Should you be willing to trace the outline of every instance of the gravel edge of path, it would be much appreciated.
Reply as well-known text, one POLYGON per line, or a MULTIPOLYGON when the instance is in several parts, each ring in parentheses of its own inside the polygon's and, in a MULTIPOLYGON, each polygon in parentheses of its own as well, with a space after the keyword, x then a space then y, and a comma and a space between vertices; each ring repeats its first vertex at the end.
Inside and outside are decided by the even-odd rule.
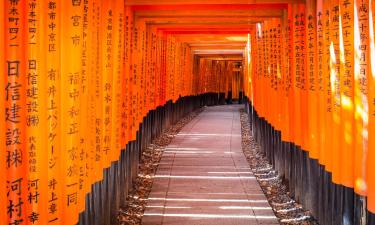
POLYGON ((284 225, 289 224, 314 225, 319 225, 308 210, 304 209, 302 205, 298 203, 291 197, 287 186, 279 176, 267 159, 264 152, 251 134, 251 126, 248 115, 243 108, 240 111, 241 128, 242 142, 242 148, 246 158, 260 186, 278 219, 280 224, 284 225))
POLYGON ((153 178, 156 172, 164 150, 171 142, 175 136, 179 133, 182 128, 202 112, 205 108, 201 108, 192 112, 178 121, 177 123, 173 125, 168 129, 162 132, 161 135, 154 140, 143 150, 139 166, 139 172, 137 177, 133 184, 133 189, 130 191, 126 201, 126 206, 119 209, 119 212, 117 217, 119 225, 132 225, 141 224, 143 215, 147 204, 147 200, 152 188, 153 178))

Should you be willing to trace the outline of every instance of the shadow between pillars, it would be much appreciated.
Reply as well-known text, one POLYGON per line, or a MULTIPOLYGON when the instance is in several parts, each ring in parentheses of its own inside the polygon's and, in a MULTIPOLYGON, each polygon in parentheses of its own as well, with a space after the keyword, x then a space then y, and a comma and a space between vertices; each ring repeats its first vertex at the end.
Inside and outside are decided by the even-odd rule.
POLYGON ((188 114, 201 107, 215 105, 223 103, 223 93, 207 93, 196 96, 192 96, 180 97, 176 102, 168 101, 166 104, 148 112, 140 125, 136 136, 136 140, 130 142, 122 149, 118 161, 113 162, 110 167, 103 170, 103 179, 92 185, 92 191, 86 195, 85 210, 79 215, 79 225, 104 225, 117 224, 117 216, 119 208, 127 204, 126 200, 129 193, 132 189, 133 183, 138 174, 138 169, 142 152, 148 145, 166 129, 177 122, 188 114))
POLYGON ((259 116, 257 112, 248 99, 244 97, 246 113, 248 113, 254 137, 261 146, 269 161, 278 172, 289 188, 290 193, 293 198, 307 209, 311 211, 320 224, 329 225, 356 225, 361 224, 361 220, 366 220, 368 225, 375 225, 374 213, 366 212, 366 199, 356 194, 353 189, 336 184, 332 182, 332 174, 326 171, 324 166, 315 159, 310 158, 308 152, 293 143, 285 142, 281 140, 281 132, 277 130, 263 118, 259 116))

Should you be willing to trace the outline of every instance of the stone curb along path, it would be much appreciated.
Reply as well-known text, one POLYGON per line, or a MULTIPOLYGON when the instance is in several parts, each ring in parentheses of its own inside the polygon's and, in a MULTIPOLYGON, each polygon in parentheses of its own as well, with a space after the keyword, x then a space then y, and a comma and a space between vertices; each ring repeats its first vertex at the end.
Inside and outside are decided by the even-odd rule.
POLYGON ((304 210, 302 206, 293 200, 289 195, 288 189, 272 166, 268 161, 264 153, 251 134, 251 125, 247 114, 241 109, 242 144, 244 153, 254 174, 274 211, 276 215, 279 219, 281 224, 290 224, 313 225, 318 225, 318 222, 314 219, 309 211, 304 210))

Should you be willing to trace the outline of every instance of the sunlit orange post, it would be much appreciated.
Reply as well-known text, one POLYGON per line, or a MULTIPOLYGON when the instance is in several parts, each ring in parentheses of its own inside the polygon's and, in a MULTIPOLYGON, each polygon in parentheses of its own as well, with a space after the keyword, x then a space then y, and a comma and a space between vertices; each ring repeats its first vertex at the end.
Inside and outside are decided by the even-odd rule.
POLYGON ((79 112, 80 98, 80 83, 82 64, 81 65, 82 39, 82 4, 77 4, 81 1, 61 1, 62 6, 60 11, 61 17, 61 21, 66 21, 61 24, 61 63, 64 67, 60 67, 61 79, 61 130, 62 134, 61 145, 62 145, 61 152, 61 177, 60 181, 62 186, 62 210, 64 218, 64 222, 68 224, 73 224, 78 222, 78 214, 77 214, 79 203, 79 184, 79 165, 78 161, 79 147, 79 135, 80 129, 84 129, 82 124, 79 120, 80 110, 79 112))
POLYGON ((354 91, 354 37, 354 1, 347 2, 340 2, 340 43, 340 76, 339 80, 341 105, 341 137, 342 143, 340 148, 342 163, 340 170, 341 174, 341 182, 344 186, 352 188, 354 187, 353 183, 354 165, 354 139, 355 135, 354 128, 354 97, 353 99, 354 91))
POLYGON ((316 17, 317 43, 316 47, 317 61, 316 76, 317 82, 316 80, 317 101, 318 107, 317 116, 318 120, 317 131, 317 150, 319 154, 318 157, 320 165, 326 165, 326 154, 325 137, 326 133, 325 126, 326 114, 325 103, 326 105, 325 92, 326 90, 324 82, 324 77, 327 72, 327 67, 325 62, 324 64, 324 54, 325 50, 324 41, 325 34, 324 29, 324 15, 323 0, 318 0, 317 3, 316 17))
POLYGON ((288 102, 289 102, 288 106, 289 116, 289 134, 290 142, 291 142, 295 143, 297 130, 295 128, 295 113, 294 109, 295 95, 294 88, 295 84, 294 73, 295 61, 293 60, 295 52, 294 47, 294 36, 293 31, 295 27, 294 22, 294 11, 293 11, 295 7, 289 3, 288 8, 288 35, 288 51, 289 68, 287 82, 288 102))
POLYGON ((6 170, 6 176, 2 179, 6 179, 6 188, 7 198, 5 202, 1 202, 7 207, 7 216, 3 219, 6 224, 16 223, 20 223, 27 220, 27 191, 28 179, 27 175, 28 171, 28 158, 26 152, 26 115, 27 111, 26 104, 26 88, 27 84, 26 71, 27 64, 25 52, 26 44, 25 42, 26 32, 25 26, 26 22, 26 0, 18 1, 6 1, 3 6, 4 10, 4 59, 3 63, 4 67, 4 78, 5 92, 5 133, 9 138, 6 139, 4 156, 6 160, 5 166, 6 170))
POLYGON ((134 44, 135 39, 134 32, 134 16, 130 6, 125 6, 126 14, 126 34, 127 32, 126 41, 125 64, 125 78, 126 76, 125 84, 127 95, 127 112, 126 116, 127 118, 126 123, 128 133, 126 136, 126 144, 133 139, 133 132, 135 121, 134 112, 136 105, 136 91, 134 75, 134 60, 132 56, 135 51, 134 44))
POLYGON ((375 65, 375 26, 374 28, 375 6, 374 1, 370 0, 370 6, 369 21, 370 59, 370 68, 371 70, 369 75, 368 84, 368 96, 369 102, 368 123, 368 144, 367 169, 368 199, 368 210, 375 214, 375 172, 374 168, 375 162, 375 65))
POLYGON ((330 29, 331 25, 332 15, 330 9, 331 5, 329 1, 323 1, 322 30, 323 28, 323 54, 322 52, 323 75, 322 80, 323 78, 324 105, 324 112, 323 116, 324 120, 324 144, 322 145, 324 149, 321 150, 323 154, 322 153, 323 162, 326 167, 324 168, 329 172, 333 172, 332 163, 332 156, 333 152, 332 147, 332 101, 331 78, 331 70, 333 70, 331 50, 331 37, 332 33, 330 29))
MULTIPOLYGON (((5 225, 7 222, 6 204, 7 200, 6 191, 6 179, 4 179, 7 176, 6 171, 6 158, 1 156, 0 161, 0 175, 3 179, 0 179, 0 218, 4 218, 0 221, 0 225, 5 225)), ((5 113, 5 83, 6 79, 5 79, 7 72, 4 66, 0 71, 0 88, 1 92, 0 103, 0 111, 5 113)), ((4 36, 5 38, 5 31, 4 20, 5 22, 4 9, 5 5, 4 0, 0 0, 0 5, 0 49, 5 49, 4 36)), ((0 155, 5 157, 6 153, 6 147, 5 138, 6 134, 5 127, 5 118, 2 113, 0 116, 0 155)), ((5 51, 0 51, 0 61, 3 66, 5 65, 4 55, 5 51)))
POLYGON ((287 142, 291 142, 290 136, 289 121, 289 101, 290 79, 289 56, 289 33, 288 16, 289 12, 284 15, 281 25, 281 41, 282 39, 281 48, 281 74, 282 78, 281 81, 282 83, 280 92, 281 98, 282 96, 281 115, 282 128, 281 137, 282 141, 287 142))
POLYGON ((305 6, 301 4, 293 4, 292 8, 293 12, 293 25, 291 30, 293 38, 292 41, 292 49, 293 47, 292 56, 292 71, 293 87, 292 87, 294 94, 293 108, 294 112, 293 116, 294 126, 294 141, 297 146, 303 147, 302 144, 304 144, 303 139, 303 134, 302 129, 305 130, 302 126, 302 102, 306 101, 301 97, 303 97, 302 92, 305 87, 305 63, 304 58, 305 42, 304 38, 305 32, 305 6))
POLYGON ((312 0, 308 0, 306 6, 306 75, 307 103, 308 129, 306 139, 306 147, 309 152, 309 157, 313 159, 319 159, 319 135, 318 131, 319 117, 318 111, 319 107, 318 102, 319 80, 317 76, 318 72, 318 64, 317 43, 318 45, 317 36, 317 9, 316 2, 312 0))
POLYGON ((335 1, 330 1, 330 12, 331 16, 330 27, 330 36, 331 40, 330 47, 330 52, 331 58, 330 62, 331 66, 330 77, 331 83, 332 105, 332 116, 333 120, 331 130, 332 128, 332 139, 335 141, 332 141, 332 162, 333 167, 332 176, 333 182, 337 184, 341 184, 341 177, 342 155, 340 148, 342 143, 341 128, 342 130, 341 111, 340 79, 341 78, 340 69, 340 26, 341 22, 340 15, 340 5, 338 0, 333 0, 335 1))
POLYGON ((355 158, 354 159, 354 190, 360 195, 365 196, 367 192, 366 176, 368 141, 368 108, 369 104, 367 95, 368 91, 368 87, 367 85, 370 73, 370 58, 369 23, 369 1, 359 0, 355 1, 354 14, 354 60, 354 112, 355 126, 353 129, 355 130, 354 141, 355 158), (366 38, 360 38, 362 37, 368 37, 366 38), (368 29, 363 29, 365 27, 368 29))
POLYGON ((28 0, 26 4, 26 12, 27 18, 25 39, 26 43, 25 49, 26 55, 26 79, 27 77, 26 88, 27 93, 26 102, 27 109, 26 118, 26 151, 22 153, 27 155, 29 165, 26 173, 27 183, 27 193, 28 197, 26 214, 28 223, 39 224, 45 224, 48 222, 47 213, 47 197, 48 189, 47 174, 48 168, 47 159, 48 155, 45 150, 47 146, 45 139, 47 135, 46 127, 47 123, 46 99, 48 92, 46 78, 47 78, 46 63, 46 59, 45 54, 47 47, 45 40, 45 29, 43 17, 43 11, 45 8, 45 1, 28 0))
POLYGON ((114 27, 113 25, 114 33, 114 39, 112 52, 113 58, 113 79, 112 84, 113 88, 112 93, 113 98, 112 105, 113 110, 112 113, 112 137, 113 135, 112 144, 112 150, 114 153, 112 157, 112 162, 119 160, 121 149, 126 145, 121 145, 124 143, 123 138, 125 135, 125 125, 122 117, 124 113, 123 93, 125 93, 123 82, 124 80, 124 53, 125 49, 124 44, 125 34, 124 27, 125 20, 124 1, 116 0, 114 3, 114 27))

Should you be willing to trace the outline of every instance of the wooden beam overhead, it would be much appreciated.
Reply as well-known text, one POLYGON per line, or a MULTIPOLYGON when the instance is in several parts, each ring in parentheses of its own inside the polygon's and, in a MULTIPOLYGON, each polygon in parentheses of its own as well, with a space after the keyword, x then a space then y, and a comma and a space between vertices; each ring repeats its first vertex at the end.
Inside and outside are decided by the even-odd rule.
POLYGON ((186 10, 155 10, 139 11, 135 12, 136 18, 168 17, 174 16, 184 17, 198 17, 202 19, 206 17, 232 17, 236 16, 241 17, 266 17, 264 18, 282 17, 285 10, 281 9, 265 9, 263 10, 197 10, 193 12, 186 10))
POLYGON ((153 5, 135 5, 131 7, 133 11, 164 11, 168 10, 169 11, 173 10, 174 11, 189 11, 193 13, 200 10, 227 10, 231 11, 244 10, 256 10, 279 9, 286 9, 288 4, 190 4, 168 5, 153 5))
POLYGON ((299 3, 303 3, 306 1, 302 0, 208 0, 204 1, 198 0, 156 0, 158 1, 152 0, 127 0, 125 1, 126 5, 171 5, 192 4, 278 4, 299 3))

